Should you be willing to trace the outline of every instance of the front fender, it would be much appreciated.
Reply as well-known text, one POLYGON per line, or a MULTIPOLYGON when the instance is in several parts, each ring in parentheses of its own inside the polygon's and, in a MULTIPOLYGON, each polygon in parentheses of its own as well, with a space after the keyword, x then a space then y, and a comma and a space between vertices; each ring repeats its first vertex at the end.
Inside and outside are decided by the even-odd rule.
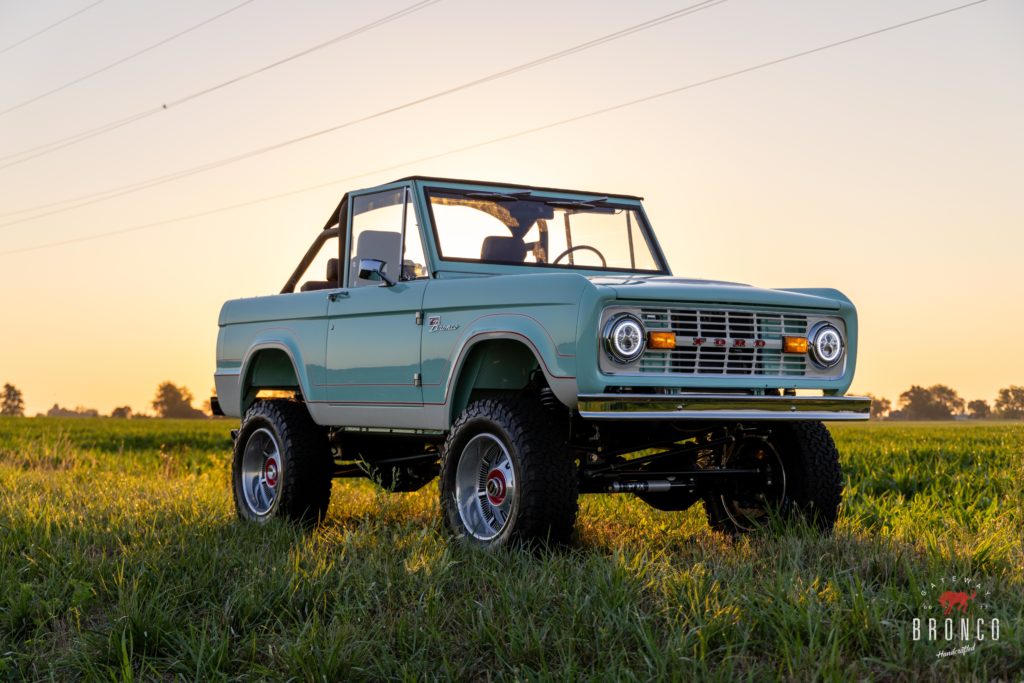
MULTIPOLYGON (((566 316, 562 315, 558 323, 543 319, 544 310, 533 310, 537 315, 513 312, 478 315, 458 330, 458 337, 448 345, 444 356, 440 357, 438 339, 425 339, 423 363, 426 375, 443 378, 439 400, 447 407, 451 406, 464 364, 477 344, 492 340, 507 340, 517 342, 528 348, 556 396, 568 406, 574 406, 576 399, 575 315, 567 327, 566 316)), ((450 331, 431 332, 428 326, 423 335, 450 335, 450 331)), ((432 388, 425 386, 425 392, 432 388)))
POLYGON ((509 312, 483 315, 472 321, 462 333, 453 350, 453 355, 461 356, 464 350, 480 337, 501 338, 502 333, 513 339, 518 338, 532 347, 545 372, 556 378, 567 378, 575 376, 575 344, 567 345, 566 341, 575 342, 575 329, 571 339, 556 339, 555 335, 544 322, 529 314, 509 312))
POLYGON ((506 330, 497 330, 493 331, 479 331, 467 339, 459 351, 452 366, 445 393, 445 403, 450 406, 455 397, 455 389, 462 375, 467 360, 476 346, 487 341, 496 340, 512 341, 521 344, 528 349, 543 374, 548 385, 559 400, 568 407, 575 407, 578 390, 575 374, 564 374, 567 370, 548 354, 543 353, 544 346, 538 346, 534 339, 523 333, 506 330))

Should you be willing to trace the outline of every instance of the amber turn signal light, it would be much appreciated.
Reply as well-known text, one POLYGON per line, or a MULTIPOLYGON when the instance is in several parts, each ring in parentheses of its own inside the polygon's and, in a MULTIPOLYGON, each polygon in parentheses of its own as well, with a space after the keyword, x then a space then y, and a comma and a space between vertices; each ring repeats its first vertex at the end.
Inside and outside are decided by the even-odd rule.
POLYGON ((648 337, 648 348, 655 349, 676 349, 676 335, 672 332, 649 332, 648 337))
POLYGON ((783 338, 783 352, 788 353, 806 353, 808 350, 808 339, 805 337, 793 337, 787 336, 783 338))

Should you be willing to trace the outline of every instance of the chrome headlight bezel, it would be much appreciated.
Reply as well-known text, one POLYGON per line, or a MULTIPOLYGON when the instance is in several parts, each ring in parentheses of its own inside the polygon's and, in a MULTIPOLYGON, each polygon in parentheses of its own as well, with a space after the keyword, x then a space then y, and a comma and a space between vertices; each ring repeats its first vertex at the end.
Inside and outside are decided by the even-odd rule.
POLYGON ((603 332, 603 346, 610 359, 621 365, 627 365, 636 361, 641 357, 646 349, 646 332, 642 321, 636 316, 630 313, 622 313, 612 317, 606 322, 603 332))
POLYGON ((840 329, 835 325, 829 322, 822 321, 814 325, 808 333, 808 354, 812 362, 818 367, 824 369, 834 368, 843 360, 846 350, 846 342, 840 329))

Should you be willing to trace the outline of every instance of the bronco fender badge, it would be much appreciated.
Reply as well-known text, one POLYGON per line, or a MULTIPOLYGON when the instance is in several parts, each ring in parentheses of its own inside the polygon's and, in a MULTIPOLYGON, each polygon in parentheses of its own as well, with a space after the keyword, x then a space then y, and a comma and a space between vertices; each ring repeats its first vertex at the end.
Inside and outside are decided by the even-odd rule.
POLYGON ((459 329, 460 325, 456 323, 443 324, 440 316, 430 316, 428 319, 429 332, 433 333, 438 332, 452 331, 459 329))

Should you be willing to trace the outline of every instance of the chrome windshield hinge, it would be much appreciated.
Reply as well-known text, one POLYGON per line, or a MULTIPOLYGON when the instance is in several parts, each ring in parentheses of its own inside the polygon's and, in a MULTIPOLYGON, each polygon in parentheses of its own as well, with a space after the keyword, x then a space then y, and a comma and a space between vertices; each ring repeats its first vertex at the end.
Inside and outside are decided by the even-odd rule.
POLYGON ((421 373, 414 373, 413 380, 413 386, 418 387, 422 386, 422 377, 421 373))
POLYGON ((423 311, 417 311, 415 315, 415 324, 417 325, 421 325, 423 324, 424 314, 423 316, 423 311))

